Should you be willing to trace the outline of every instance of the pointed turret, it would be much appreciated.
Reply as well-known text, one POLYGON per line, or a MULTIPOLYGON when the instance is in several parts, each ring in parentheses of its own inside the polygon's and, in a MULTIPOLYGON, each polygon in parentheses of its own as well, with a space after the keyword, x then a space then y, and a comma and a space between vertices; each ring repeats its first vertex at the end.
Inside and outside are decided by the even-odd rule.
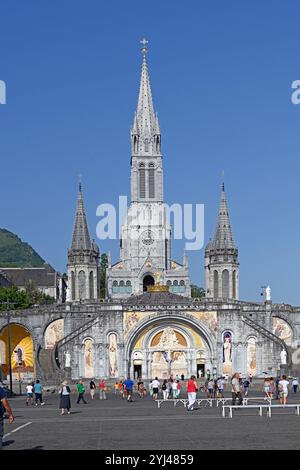
POLYGON ((82 184, 80 181, 79 186, 79 191, 78 196, 76 213, 72 239, 71 250, 87 250, 91 249, 91 243, 86 217, 83 198, 82 188, 82 184))
POLYGON ((94 240, 91 242, 84 205, 82 189, 82 185, 80 181, 74 228, 71 247, 68 252, 68 298, 69 302, 90 299, 96 299, 98 296, 98 279, 99 249, 94 240))
POLYGON ((213 243, 216 248, 221 248, 225 249, 226 248, 235 249, 236 247, 233 237, 232 232, 229 215, 228 207, 226 198, 225 189, 224 183, 222 183, 221 195, 221 199, 219 209, 217 224, 215 235, 213 243))
POLYGON ((225 191, 224 183, 222 183, 221 194, 217 223, 214 239, 209 241, 205 250, 205 271, 206 297, 229 299, 239 299, 239 273, 238 250, 233 237, 229 214, 228 206, 225 191))

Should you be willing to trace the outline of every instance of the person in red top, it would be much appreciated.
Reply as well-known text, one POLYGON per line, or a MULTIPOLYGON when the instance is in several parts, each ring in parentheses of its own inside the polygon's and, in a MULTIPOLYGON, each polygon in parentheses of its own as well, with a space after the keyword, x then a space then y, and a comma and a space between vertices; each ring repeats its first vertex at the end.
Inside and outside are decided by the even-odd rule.
POLYGON ((99 383, 99 396, 100 400, 105 399, 106 399, 106 395, 105 391, 106 389, 106 385, 104 379, 101 379, 99 383))
POLYGON ((188 380, 187 387, 188 400, 187 411, 193 411, 194 409, 194 405, 196 401, 196 397, 198 389, 198 385, 197 384, 195 375, 192 375, 190 379, 188 380))

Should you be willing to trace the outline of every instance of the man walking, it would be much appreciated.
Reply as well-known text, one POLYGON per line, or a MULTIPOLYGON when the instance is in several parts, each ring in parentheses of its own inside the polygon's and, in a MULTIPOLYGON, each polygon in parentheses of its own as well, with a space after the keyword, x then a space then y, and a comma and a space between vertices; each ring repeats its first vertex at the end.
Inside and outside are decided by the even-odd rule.
POLYGON ((77 403, 78 405, 82 399, 84 404, 88 404, 87 403, 84 398, 85 389, 83 383, 81 379, 77 385, 78 396, 77 403))
POLYGON ((224 398, 224 384, 225 382, 223 377, 219 377, 217 380, 217 398, 224 398))
POLYGON ((127 380, 124 381, 124 384, 127 395, 127 400, 128 402, 132 402, 132 395, 134 383, 133 380, 130 379, 130 376, 128 376, 127 380))
POLYGON ((245 397, 247 397, 249 393, 250 382, 248 378, 246 378, 243 382, 244 391, 245 397))
POLYGON ((194 408, 194 405, 196 401, 196 397, 198 389, 198 385, 197 384, 195 375, 192 375, 190 379, 188 380, 187 387, 188 400, 187 411, 192 411, 197 408, 194 408))
POLYGON ((239 373, 235 373, 232 378, 231 382, 232 388, 232 405, 235 405, 236 403, 236 399, 238 399, 237 405, 241 405, 242 403, 242 395, 241 390, 239 373))
POLYGON ((35 402, 35 406, 38 406, 39 401, 42 407, 44 404, 42 396, 43 388, 39 380, 36 380, 36 382, 34 386, 35 402))
POLYGON ((2 450, 2 443, 4 431, 4 428, 3 419, 5 411, 8 413, 9 417, 9 423, 11 423, 14 421, 14 417, 11 408, 7 399, 7 393, 3 386, 0 385, 0 450, 2 450))
MULTIPOLYGON (((157 377, 156 376, 152 383, 152 386, 153 394, 152 396, 154 401, 155 400, 158 398, 158 394, 160 386, 160 382, 159 382, 157 377)), ((176 388, 177 390, 177 387, 176 388)))
POLYGON ((299 386, 299 382, 297 378, 295 377, 292 382, 292 384, 293 390, 296 395, 298 387, 299 386))

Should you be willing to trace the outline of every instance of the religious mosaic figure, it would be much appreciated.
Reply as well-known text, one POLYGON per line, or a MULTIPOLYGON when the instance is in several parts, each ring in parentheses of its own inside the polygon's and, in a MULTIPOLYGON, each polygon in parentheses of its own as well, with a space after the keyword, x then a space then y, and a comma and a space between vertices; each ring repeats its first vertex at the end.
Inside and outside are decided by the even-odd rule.
POLYGON ((118 372, 117 355, 117 341, 116 334, 113 333, 109 335, 109 353, 108 351, 109 357, 109 373, 110 377, 116 377, 118 372))
POLYGON ((15 351, 15 360, 18 366, 19 366, 23 365, 24 361, 23 360, 23 352, 21 348, 19 346, 15 351))
POLYGON ((179 346, 179 342, 175 332, 172 328, 168 327, 163 331, 163 333, 158 344, 158 348, 161 348, 165 350, 172 349, 179 346))
POLYGON ((94 348, 93 343, 91 339, 87 339, 84 343, 84 351, 85 371, 85 377, 88 378, 93 378, 94 376, 94 348))
POLYGON ((226 374, 231 374, 232 372, 232 336, 230 332, 225 332, 223 336, 223 373, 226 374))
POLYGON ((137 312, 131 312, 133 313, 128 314, 126 319, 125 326, 125 334, 126 334, 137 324, 139 320, 139 316, 137 312))
POLYGON ((284 320, 280 318, 274 317, 272 321, 273 321, 273 333, 277 336, 284 341, 285 341, 288 346, 291 346, 292 342, 293 334, 292 330, 288 323, 284 320))
POLYGON ((249 338, 247 345, 247 373, 249 374, 256 375, 257 371, 256 354, 256 342, 255 338, 249 338))
POLYGON ((46 330, 45 335, 45 348, 48 349, 53 349, 55 345, 55 343, 63 338, 64 334, 64 320, 62 319, 58 319, 60 320, 56 320, 49 325, 46 330))

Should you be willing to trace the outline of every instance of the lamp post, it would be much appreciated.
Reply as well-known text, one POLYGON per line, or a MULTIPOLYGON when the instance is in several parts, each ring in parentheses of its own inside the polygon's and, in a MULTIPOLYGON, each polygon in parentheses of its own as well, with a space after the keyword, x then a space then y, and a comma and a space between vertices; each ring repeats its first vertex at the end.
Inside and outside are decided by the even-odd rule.
MULTIPOLYGON (((22 365, 22 362, 19 361, 19 357, 18 359, 18 363, 17 361, 18 367, 18 373, 19 389, 19 394, 21 397, 22 393, 21 378, 20 369, 22 365)), ((18 349, 13 352, 17 355, 18 358, 18 349)))

